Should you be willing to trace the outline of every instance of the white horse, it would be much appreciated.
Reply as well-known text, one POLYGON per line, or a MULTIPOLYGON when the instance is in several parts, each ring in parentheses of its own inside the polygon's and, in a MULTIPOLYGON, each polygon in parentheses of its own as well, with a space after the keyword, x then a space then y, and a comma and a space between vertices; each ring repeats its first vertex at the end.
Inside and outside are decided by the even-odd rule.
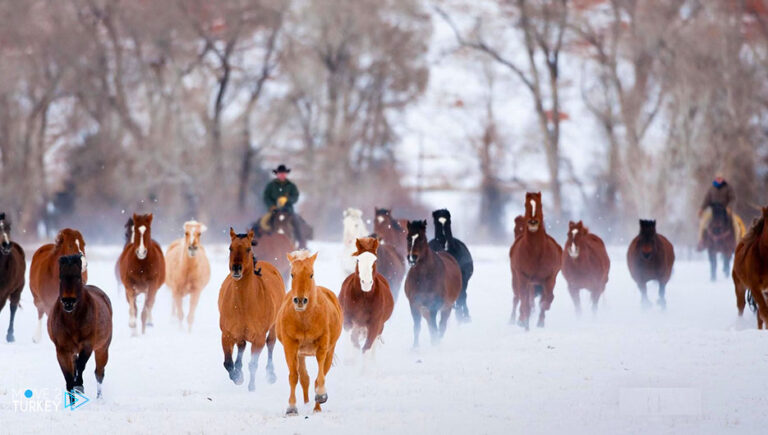
POLYGON ((343 249, 341 259, 342 268, 346 274, 351 274, 355 272, 356 260, 352 255, 356 250, 355 242, 357 238, 367 237, 370 233, 362 217, 363 213, 361 210, 354 208, 349 208, 344 211, 343 224, 343 249))

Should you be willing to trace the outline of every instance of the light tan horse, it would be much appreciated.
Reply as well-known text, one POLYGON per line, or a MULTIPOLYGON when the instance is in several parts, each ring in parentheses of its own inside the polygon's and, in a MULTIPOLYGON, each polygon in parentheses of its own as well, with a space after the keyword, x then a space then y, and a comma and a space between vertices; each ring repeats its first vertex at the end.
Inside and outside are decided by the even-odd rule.
POLYGON ((174 302, 173 307, 173 313, 177 316, 180 326, 184 318, 183 305, 183 298, 189 294, 189 311, 187 317, 188 328, 190 332, 194 321, 194 316, 201 292, 210 281, 210 265, 204 248, 200 242, 201 234, 208 229, 205 225, 196 221, 189 221, 184 224, 184 238, 177 239, 168 246, 166 253, 166 285, 170 288, 174 302))

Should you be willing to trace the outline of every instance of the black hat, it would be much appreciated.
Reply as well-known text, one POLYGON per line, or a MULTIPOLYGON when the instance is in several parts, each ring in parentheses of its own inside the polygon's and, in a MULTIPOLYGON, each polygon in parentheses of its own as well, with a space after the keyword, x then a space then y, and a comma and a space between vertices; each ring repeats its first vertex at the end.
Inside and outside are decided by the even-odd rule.
POLYGON ((284 164, 280 164, 277 168, 272 171, 274 174, 283 173, 290 173, 291 171, 291 169, 287 168, 284 164))

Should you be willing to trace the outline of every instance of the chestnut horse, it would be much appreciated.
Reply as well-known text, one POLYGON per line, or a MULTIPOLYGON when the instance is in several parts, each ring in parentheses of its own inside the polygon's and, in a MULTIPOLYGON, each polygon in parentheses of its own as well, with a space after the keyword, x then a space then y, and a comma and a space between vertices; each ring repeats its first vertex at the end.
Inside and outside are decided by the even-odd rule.
POLYGON ((739 315, 743 315, 746 299, 746 291, 750 291, 752 298, 749 303, 756 308, 758 329, 768 328, 768 298, 766 294, 768 290, 768 267, 764 266, 768 263, 768 228, 765 224, 768 214, 768 207, 763 207, 761 217, 753 222, 752 226, 736 248, 732 274, 735 290, 739 315))
POLYGON ((268 221, 272 233, 283 234, 290 238, 293 246, 303 249, 306 249, 306 241, 313 239, 313 228, 307 223, 294 211, 287 208, 283 207, 272 210, 270 217, 268 221), (297 240, 298 236, 296 232, 295 223, 298 223, 299 226, 298 230, 302 236, 302 240, 297 240))
POLYGON ((740 235, 735 233, 732 218, 725 207, 720 204, 714 203, 710 205, 712 213, 712 217, 704 233, 703 240, 703 245, 707 248, 710 265, 710 275, 713 282, 716 280, 717 258, 717 253, 722 254, 723 260, 723 273, 727 278, 731 269, 731 258, 733 254, 740 235))
POLYGON ((273 351, 276 337, 275 330, 276 315, 285 294, 285 287, 282 279, 276 268, 267 262, 256 262, 251 251, 251 245, 254 235, 252 230, 245 234, 238 234, 230 227, 230 244, 229 267, 230 273, 223 282, 219 293, 218 304, 220 317, 221 341, 224 354, 224 366, 233 382, 238 386, 243 383, 242 366, 242 357, 247 341, 251 344, 251 359, 249 363, 250 378, 248 387, 249 391, 255 391, 255 375, 260 354, 266 344, 268 350, 267 377, 269 384, 276 381, 273 364, 273 351), (239 351, 236 360, 231 360, 234 345, 239 351))
POLYGON ((581 313, 580 300, 580 289, 590 290, 592 303, 592 311, 596 313, 599 299, 605 289, 608 280, 610 261, 605 245, 601 238, 594 234, 590 233, 589 229, 583 225, 582 221, 576 222, 570 221, 568 234, 563 253, 561 271, 567 283, 577 313, 581 313))
POLYGON ((525 217, 521 215, 517 215, 514 221, 514 239, 516 240, 518 239, 524 234, 525 230, 525 217))
POLYGON ((391 209, 375 208, 374 233, 378 235, 382 245, 392 245, 400 256, 405 257, 407 251, 406 242, 407 231, 403 226, 408 221, 400 221, 393 218, 391 214, 391 209))
POLYGON ((510 321, 514 322, 516 308, 520 303, 520 315, 518 324, 528 330, 530 316, 536 296, 541 296, 539 317, 537 327, 544 327, 545 313, 549 309, 554 298, 553 290, 562 261, 562 250, 557 242, 546 233, 540 192, 534 193, 527 192, 525 199, 525 207, 524 226, 522 234, 511 247, 509 252, 510 264, 512 274, 513 300, 513 309, 510 321))
POLYGON ((291 236, 273 231, 267 232, 260 228, 259 222, 255 222, 252 226, 255 236, 253 241, 252 250, 257 260, 262 261, 266 261, 276 267, 280 273, 284 282, 288 282, 290 271, 290 262, 286 259, 286 255, 294 250, 295 246, 291 236))
POLYGON ((134 336, 138 335, 136 330, 137 308, 136 300, 138 295, 142 293, 146 295, 141 316, 142 327, 141 331, 144 335, 147 326, 152 326, 152 311, 157 291, 164 284, 166 271, 165 262, 162 250, 159 244, 151 238, 151 226, 153 218, 153 214, 139 215, 134 213, 132 218, 133 222, 133 232, 130 243, 126 244, 118 260, 120 278, 125 289, 126 298, 129 305, 129 326, 134 336))
POLYGON ((450 212, 446 209, 442 209, 432 212, 435 230, 435 238, 429 241, 429 245, 431 249, 437 252, 444 251, 450 254, 458 263, 461 270, 462 280, 462 288, 455 306, 457 319, 463 322, 468 322, 471 320, 467 305, 467 291, 468 283, 474 271, 473 261, 470 253, 466 245, 460 240, 453 237, 451 226, 451 217, 450 212))
POLYGON ((54 243, 41 246, 33 255, 31 262, 29 282, 35 305, 38 311, 38 325, 33 340, 37 344, 42 336, 42 318, 45 313, 49 316, 59 297, 59 264, 58 259, 63 256, 78 255, 82 257, 82 266, 83 282, 87 283, 87 262, 85 256, 85 241, 79 231, 67 228, 59 232, 54 243))
POLYGON ((7 332, 6 339, 9 343, 15 341, 14 332, 14 320, 17 309, 19 305, 20 296, 25 284, 25 273, 26 267, 25 254, 21 246, 10 239, 11 226, 10 222, 6 217, 5 213, 0 213, 0 313, 8 300, 10 303, 10 322, 7 332))
POLYGON ((366 237, 369 233, 365 223, 362 218, 363 212, 355 208, 347 208, 343 214, 343 250, 341 256, 341 262, 344 273, 351 274, 355 272, 356 265, 356 261, 352 254, 356 251, 356 238, 366 237))
POLYGON ((357 265, 354 273, 349 275, 343 283, 339 296, 339 302, 342 308, 344 316, 344 330, 352 329, 351 336, 354 347, 360 348, 359 337, 364 334, 366 339, 362 349, 363 354, 370 349, 375 339, 382 334, 384 323, 390 318, 394 308, 394 300, 387 281, 377 270, 377 251, 380 243, 374 238, 357 238, 356 243, 356 251, 352 254, 356 259, 357 265))
POLYGON ((627 258, 630 274, 637 284, 642 296, 642 304, 647 307, 651 305, 647 296, 647 281, 657 280, 659 286, 659 298, 658 303, 662 308, 666 308, 665 290, 672 273, 675 257, 673 245, 663 235, 656 233, 656 220, 640 220, 640 233, 631 241, 627 254, 627 258))
POLYGON ((166 261, 166 284, 170 289, 174 300, 173 311, 177 316, 180 325, 183 320, 183 298, 188 295, 190 296, 188 317, 187 318, 188 328, 190 332, 193 324, 195 311, 201 293, 210 280, 210 265, 204 248, 200 242, 201 234, 207 230, 206 226, 196 221, 189 221, 183 224, 184 238, 178 239, 171 243, 167 249, 165 257, 166 261))
POLYGON ((379 243, 376 263, 378 271, 387 281, 395 303, 397 302, 400 291, 406 272, 405 257, 399 254, 392 245, 383 244, 380 238, 374 233, 368 236, 377 239, 379 243))
POLYGON ((426 319, 430 332, 432 344, 436 344, 444 335, 452 308, 461 291, 462 281, 460 266, 453 257, 446 252, 434 252, 429 246, 426 235, 426 220, 421 221, 408 221, 407 226, 408 231, 407 236, 408 260, 411 265, 406 277, 405 286, 405 293, 408 298, 414 325, 414 347, 418 347, 422 316, 426 319), (440 318, 439 329, 436 318, 439 311, 440 318))
POLYGON ((318 371, 315 383, 315 412, 321 412, 321 404, 326 402, 328 398, 325 381, 332 364, 335 347, 342 330, 343 313, 336 295, 327 288, 316 285, 314 279, 314 264, 318 253, 310 256, 308 251, 302 250, 288 254, 288 258, 291 263, 291 289, 284 299, 277 316, 277 336, 283 346, 289 371, 290 396, 286 415, 297 415, 295 390, 297 382, 301 381, 304 403, 308 403, 309 376, 306 369, 305 356, 316 356, 318 371))
MULTIPOLYGON (((110 300, 106 294, 96 286, 84 285, 82 270, 83 265, 81 254, 58 257, 60 283, 58 302, 54 305, 48 319, 47 327, 49 335, 55 346, 58 361, 66 382, 66 391, 84 393, 83 384, 83 372, 92 353, 94 353, 96 365, 95 374, 97 382, 97 397, 101 397, 105 367, 108 361, 108 351, 112 336, 112 308, 110 300)), ((74 401, 73 396, 67 395, 71 405, 74 401)))

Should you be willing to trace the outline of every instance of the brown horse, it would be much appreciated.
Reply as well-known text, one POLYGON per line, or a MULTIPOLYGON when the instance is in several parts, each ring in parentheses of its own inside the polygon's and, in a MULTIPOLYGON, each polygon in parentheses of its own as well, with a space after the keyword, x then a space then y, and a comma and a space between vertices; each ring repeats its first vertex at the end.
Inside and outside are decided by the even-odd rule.
POLYGON ((201 234, 207 230, 206 226, 196 221, 189 221, 184 224, 184 238, 176 240, 170 244, 166 252, 166 284, 170 289, 174 300, 173 311, 177 316, 180 325, 183 320, 183 297, 190 295, 189 310, 187 319, 189 331, 191 331, 196 307, 201 293, 210 280, 210 265, 204 248, 200 242, 201 234))
POLYGON ((20 296, 25 284, 25 275, 26 265, 24 252, 20 245, 10 240, 11 225, 9 220, 7 220, 5 213, 0 213, 0 313, 5 305, 6 301, 10 301, 10 322, 7 332, 6 339, 9 343, 15 341, 14 332, 14 320, 17 309, 19 305, 20 296))
POLYGON ((514 239, 516 240, 518 239, 524 234, 525 230, 525 217, 521 215, 517 215, 514 221, 514 239))
POLYGON ((339 296, 339 302, 343 310, 344 318, 344 329, 352 329, 351 338, 355 347, 360 349, 359 336, 365 333, 366 339, 362 349, 363 354, 370 349, 375 339, 381 335, 385 323, 390 317, 394 308, 394 300, 386 279, 377 272, 377 251, 380 243, 374 238, 357 238, 356 243, 357 250, 352 254, 357 260, 357 265, 354 273, 349 275, 343 283, 339 296))
MULTIPOLYGON (((84 285, 82 273, 82 257, 78 254, 59 257, 58 261, 60 278, 58 303, 53 307, 48 319, 48 333, 55 346, 58 362, 65 378, 67 391, 83 393, 83 372, 91 354, 95 354, 96 367, 95 374, 97 382, 97 397, 102 397, 102 385, 105 367, 108 361, 108 350, 112 337, 112 307, 108 296, 96 286, 84 285)), ((68 394, 70 404, 75 402, 74 397, 68 394)))
POLYGON ((451 311, 461 291, 462 283, 461 271, 458 262, 447 252, 434 252, 429 246, 426 234, 426 220, 420 221, 408 221, 407 226, 407 236, 408 260, 411 265, 406 277, 405 286, 405 292, 410 304, 410 308, 414 324, 414 347, 418 347, 422 315, 425 319, 429 327, 432 343, 436 344, 443 337, 451 311), (437 316, 440 312, 440 321, 438 329, 437 316))
POLYGON ((522 234, 514 243, 509 250, 510 265, 512 274, 513 300, 513 309, 510 321, 514 322, 516 308, 520 303, 520 315, 518 323, 528 331, 530 315, 533 307, 535 297, 540 295, 540 311, 537 326, 543 328, 545 320, 545 313, 549 309, 554 298, 553 290, 562 261, 562 250, 557 242, 546 233, 540 192, 534 193, 528 192, 525 198, 525 226, 522 234))
POLYGON ((716 281, 717 253, 722 254, 723 260, 723 273, 727 277, 731 269, 730 264, 737 242, 737 236, 735 233, 732 218, 726 208, 720 204, 714 203, 709 206, 712 212, 712 217, 703 235, 703 245, 707 250, 710 263, 710 269, 711 281, 716 281))
POLYGON ((313 239, 313 228, 307 223, 297 214, 293 210, 283 207, 272 210, 270 217, 268 221, 272 233, 282 234, 290 238, 292 245, 301 249, 306 249, 306 241, 313 239), (298 224, 298 228, 294 227, 298 224))
POLYGON ((378 271, 387 281, 395 303, 396 304, 406 272, 405 256, 399 255, 393 245, 383 244, 378 235, 374 233, 368 236, 377 239, 379 243, 376 263, 378 271))
POLYGON ((746 299, 747 289, 751 292, 752 297, 751 304, 757 312, 757 329, 768 328, 768 297, 766 293, 768 289, 768 267, 764 266, 768 263, 768 228, 765 224, 768 214, 768 207, 763 207, 761 217, 753 222, 752 226, 736 248, 732 276, 734 283, 739 315, 743 315, 746 299))
POLYGON ((151 238, 151 226, 153 218, 152 214, 141 215, 133 214, 133 232, 130 243, 126 244, 118 260, 120 278, 125 289, 126 297, 129 307, 129 326, 132 331, 132 335, 138 335, 136 329, 137 310, 136 299, 139 294, 144 293, 146 297, 141 315, 142 328, 141 332, 144 334, 147 326, 152 326, 152 308, 154 304, 157 291, 164 284, 166 271, 165 262, 162 250, 159 244, 151 238))
POLYGON ((594 234, 590 233, 589 229, 583 225, 582 220, 576 223, 572 221, 569 224, 569 230, 562 257, 562 275, 566 280, 577 313, 581 312, 580 301, 580 289, 587 289, 591 292, 592 308, 593 312, 597 311, 599 299, 605 289, 609 274, 610 262, 604 243, 601 238, 594 234))
POLYGON ((375 208, 374 231, 380 239, 382 245, 390 245, 394 247, 399 256, 405 257, 407 251, 406 242, 407 231, 403 226, 408 221, 400 221, 393 218, 391 214, 391 209, 375 208))
POLYGON ((297 415, 295 390, 297 382, 301 381, 304 403, 308 403, 309 376, 306 369, 305 356, 316 356, 318 369, 315 385, 315 412, 321 412, 321 404, 326 402, 328 397, 325 385, 325 379, 331 367, 336 343, 342 332, 343 313, 336 295, 327 288, 316 285, 314 279, 314 265, 317 254, 310 256, 308 251, 297 251, 287 255, 291 265, 292 282, 290 291, 283 301, 277 317, 277 336, 283 346, 289 371, 290 397, 286 415, 297 415))
POLYGON ((666 308, 665 290, 672 273, 675 257, 673 245, 663 235, 656 233, 656 220, 640 220, 640 233, 631 241, 627 254, 627 258, 630 274, 639 287, 642 297, 642 304, 647 307, 651 305, 647 296, 647 281, 656 280, 659 284, 659 298, 658 303, 662 308, 666 308))
POLYGON ((252 230, 245 234, 237 234, 230 228, 230 247, 229 266, 230 274, 225 278, 220 290, 218 302, 220 317, 221 340, 224 353, 224 366, 233 382, 238 386, 243 383, 242 366, 242 357, 247 342, 251 343, 251 359, 249 365, 250 378, 248 387, 249 391, 255 391, 255 375, 260 354, 266 343, 268 351, 267 372, 268 383, 276 382, 273 364, 273 351, 276 337, 275 330, 276 315, 285 294, 285 287, 282 279, 276 268, 267 262, 256 262, 251 252, 251 245, 254 235, 252 230), (234 345, 239 349, 236 361, 231 360, 234 345))
POLYGON ((82 266, 83 282, 87 283, 87 262, 85 258, 85 241, 79 231, 67 228, 59 232, 54 243, 41 246, 33 255, 31 262, 29 282, 35 305, 38 311, 38 326, 32 341, 38 343, 42 336, 42 318, 45 313, 49 316, 58 299, 59 291, 59 257, 70 255, 80 255, 82 259, 82 266))

